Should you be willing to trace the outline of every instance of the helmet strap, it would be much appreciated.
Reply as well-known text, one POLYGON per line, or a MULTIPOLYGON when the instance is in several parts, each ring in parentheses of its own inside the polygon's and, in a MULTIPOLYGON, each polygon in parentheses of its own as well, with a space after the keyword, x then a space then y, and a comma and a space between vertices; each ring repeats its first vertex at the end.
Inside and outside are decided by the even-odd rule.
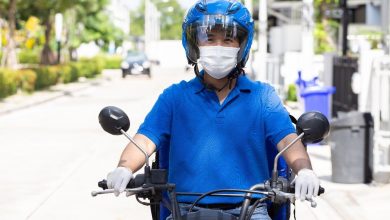
POLYGON ((228 77, 228 81, 220 88, 218 88, 213 85, 209 84, 204 81, 204 79, 203 75, 200 74, 199 71, 197 63, 195 63, 194 66, 194 70, 196 77, 198 77, 206 89, 211 90, 218 91, 216 92, 221 92, 225 87, 229 85, 229 89, 231 89, 233 80, 234 79, 238 78, 241 74, 245 75, 245 70, 237 66, 229 73, 228 77))

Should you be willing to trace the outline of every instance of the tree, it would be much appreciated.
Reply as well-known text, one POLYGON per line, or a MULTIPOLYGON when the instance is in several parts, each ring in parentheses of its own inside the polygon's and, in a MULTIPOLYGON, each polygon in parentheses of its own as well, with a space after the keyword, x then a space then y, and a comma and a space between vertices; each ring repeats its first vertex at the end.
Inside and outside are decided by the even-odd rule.
POLYGON ((144 24, 145 12, 145 1, 144 2, 143 0, 137 9, 130 12, 130 35, 138 37, 143 36, 145 33, 144 27, 145 23, 144 24))
POLYGON ((20 18, 26 20, 31 15, 37 16, 45 28, 45 41, 43 49, 41 53, 41 64, 54 64, 56 61, 52 50, 50 46, 52 27, 53 29, 53 22, 55 13, 63 13, 68 9, 74 6, 78 1, 59 0, 37 0, 33 1, 20 1, 18 5, 18 10, 20 18))
MULTIPOLYGON (((160 35, 161 39, 181 39, 181 26, 184 16, 184 10, 176 0, 158 1, 160 0, 150 0, 156 6, 158 11, 161 13, 160 20, 160 35)), ((144 29, 145 5, 144 0, 137 9, 131 12, 130 17, 131 25, 130 34, 133 36, 144 36, 144 29)))
POLYGON ((185 11, 181 7, 177 0, 173 0, 161 1, 155 0, 152 2, 154 2, 156 6, 160 13, 161 13, 160 22, 161 34, 160 32, 161 39, 181 39, 181 31, 182 33, 181 27, 184 16, 185 11))
POLYGON ((315 34, 315 53, 322 53, 336 50, 336 45, 333 34, 337 31, 339 23, 337 21, 327 17, 325 13, 327 10, 337 8, 338 6, 339 0, 314 0, 315 16, 315 23, 316 21, 314 36, 315 34))
POLYGON ((123 32, 112 24, 105 9, 108 3, 108 0, 84 0, 75 5, 72 9, 68 10, 65 16, 67 19, 66 23, 67 31, 67 40, 66 44, 68 45, 71 56, 70 57, 74 59, 75 57, 75 49, 79 47, 83 43, 94 41, 100 46, 107 48, 109 43, 113 40, 117 46, 123 41, 123 32))
POLYGON ((0 10, 2 13, 6 14, 8 26, 7 42, 1 62, 1 66, 3 66, 14 69, 17 67, 16 45, 15 44, 14 37, 16 25, 16 6, 17 0, 12 0, 6 1, 2 0, 0 2, 3 7, 0 10))

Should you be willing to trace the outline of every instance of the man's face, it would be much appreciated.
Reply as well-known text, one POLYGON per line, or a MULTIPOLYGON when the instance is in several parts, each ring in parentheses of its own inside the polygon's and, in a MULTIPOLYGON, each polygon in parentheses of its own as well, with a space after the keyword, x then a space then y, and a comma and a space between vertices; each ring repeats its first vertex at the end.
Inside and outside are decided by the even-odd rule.
POLYGON ((239 46, 239 41, 238 39, 231 36, 224 31, 221 31, 221 29, 216 29, 218 28, 207 31, 202 37, 198 37, 198 45, 201 46, 219 46, 230 47, 234 47, 238 48, 240 45, 239 46))

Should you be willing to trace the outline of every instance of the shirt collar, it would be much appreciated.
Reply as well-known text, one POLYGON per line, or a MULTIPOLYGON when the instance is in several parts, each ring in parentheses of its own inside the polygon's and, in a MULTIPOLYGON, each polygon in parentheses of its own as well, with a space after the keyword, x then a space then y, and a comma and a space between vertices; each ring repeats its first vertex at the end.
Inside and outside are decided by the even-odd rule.
MULTIPOLYGON (((249 92, 252 90, 252 86, 253 82, 245 76, 243 75, 241 75, 237 78, 236 87, 234 87, 242 92, 249 92)), ((192 84, 192 87, 195 94, 202 92, 205 88, 200 78, 196 77, 189 82, 192 84)))

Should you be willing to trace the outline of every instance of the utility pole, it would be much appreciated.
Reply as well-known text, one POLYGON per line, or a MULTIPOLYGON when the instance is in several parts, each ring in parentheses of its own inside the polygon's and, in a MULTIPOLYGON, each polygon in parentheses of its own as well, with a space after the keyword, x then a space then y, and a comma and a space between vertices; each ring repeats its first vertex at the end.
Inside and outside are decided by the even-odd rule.
POLYGON ((151 20, 150 7, 151 3, 150 0, 145 0, 145 10, 144 17, 145 15, 144 22, 144 42, 144 50, 147 55, 149 51, 149 46, 151 38, 151 20))
POLYGON ((245 0, 244 4, 245 4, 246 7, 251 14, 252 16, 253 11, 253 7, 252 0, 245 0))
POLYGON ((55 13, 55 37, 57 44, 57 64, 60 64, 61 60, 61 46, 62 36, 63 20, 63 16, 61 13, 57 13, 56 15, 55 13))
POLYGON ((258 47, 258 52, 259 60, 258 58, 259 64, 258 71, 256 76, 256 80, 262 81, 266 81, 267 69, 267 0, 259 0, 259 26, 258 47))
POLYGON ((2 20, 0 17, 0 51, 2 48, 2 41, 3 43, 2 38, 2 20))
POLYGON ((381 17, 382 29, 384 32, 384 38, 383 40, 385 52, 387 54, 389 54, 390 46, 390 19, 389 15, 390 17, 389 11, 390 13, 390 4, 389 0, 382 0, 381 3, 381 17))
POLYGON ((153 41, 159 40, 160 36, 160 25, 159 18, 160 14, 156 6, 150 1, 152 0, 145 0, 145 30, 144 39, 145 37, 144 43, 144 47, 145 53, 149 55, 150 51, 151 53, 150 47, 152 46, 150 46, 153 41))
POLYGON ((302 51, 305 55, 312 56, 314 53, 314 42, 313 33, 314 25, 313 14, 314 16, 313 0, 303 0, 302 19, 302 30, 303 28, 302 35, 302 51))
POLYGON ((342 11, 342 55, 345 56, 347 55, 348 43, 347 37, 348 35, 348 28, 349 18, 348 13, 347 0, 340 0, 340 7, 342 11))
MULTIPOLYGON (((254 56, 252 51, 253 51, 251 47, 249 54, 248 60, 249 62, 247 63, 247 67, 250 71, 250 75, 251 73, 252 77, 255 77, 254 72, 255 74, 255 68, 253 60, 254 56)), ((250 13, 252 17, 253 20, 253 7, 252 0, 245 0, 245 2, 244 2, 246 7, 250 13)))
POLYGON ((313 70, 312 66, 314 53, 314 36, 313 32, 314 28, 314 22, 313 17, 314 15, 313 0, 303 0, 302 15, 302 31, 301 38, 302 44, 301 42, 303 60, 302 67, 302 73, 303 73, 302 77, 305 78, 313 78, 313 70))

